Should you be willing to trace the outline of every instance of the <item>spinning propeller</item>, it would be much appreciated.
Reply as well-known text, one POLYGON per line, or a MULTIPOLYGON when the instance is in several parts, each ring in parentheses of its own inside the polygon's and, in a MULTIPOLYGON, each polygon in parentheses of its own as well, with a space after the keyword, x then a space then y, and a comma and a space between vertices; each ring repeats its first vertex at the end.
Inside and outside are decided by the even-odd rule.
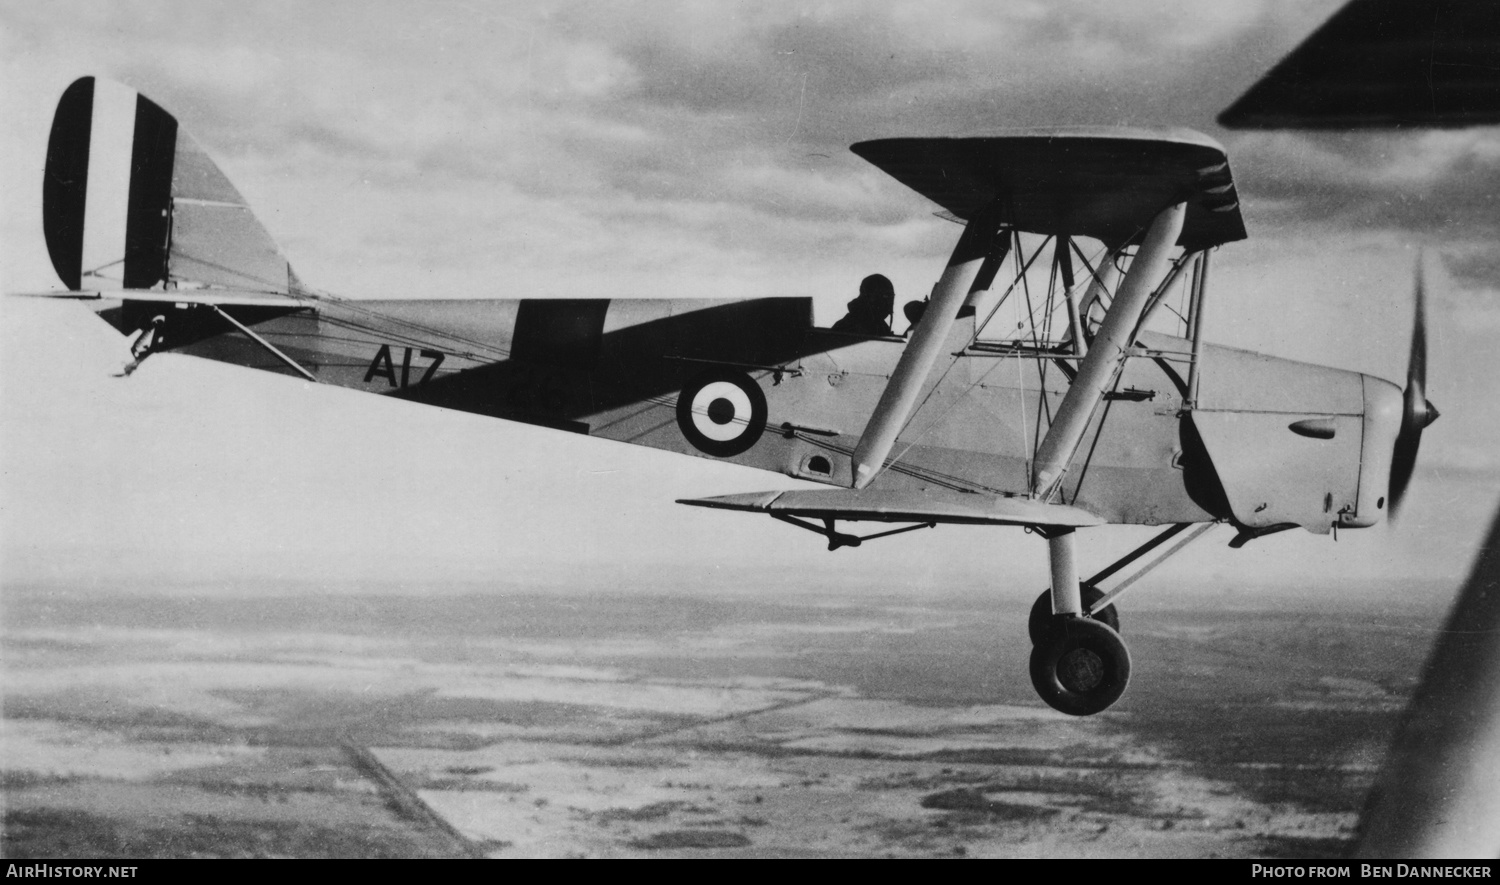
POLYGON ((1414 292, 1415 312, 1407 375, 1407 381, 1403 396, 1402 421, 1395 445, 1391 470, 1389 494, 1391 519, 1395 519, 1413 473, 1423 430, 1439 417, 1439 412, 1425 397, 1426 352, 1425 297, 1421 262, 1420 257, 1416 271, 1414 292))

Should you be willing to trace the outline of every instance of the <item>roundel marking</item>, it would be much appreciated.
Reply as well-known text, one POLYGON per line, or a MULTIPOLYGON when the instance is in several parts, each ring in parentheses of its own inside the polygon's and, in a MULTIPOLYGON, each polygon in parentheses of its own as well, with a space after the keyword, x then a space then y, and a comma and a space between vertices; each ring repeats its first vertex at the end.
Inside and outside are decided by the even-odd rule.
POLYGON ((698 450, 716 457, 731 457, 749 450, 761 437, 767 422, 767 404, 760 386, 745 373, 728 370, 713 370, 697 376, 682 389, 677 402, 677 422, 685 438, 698 450))

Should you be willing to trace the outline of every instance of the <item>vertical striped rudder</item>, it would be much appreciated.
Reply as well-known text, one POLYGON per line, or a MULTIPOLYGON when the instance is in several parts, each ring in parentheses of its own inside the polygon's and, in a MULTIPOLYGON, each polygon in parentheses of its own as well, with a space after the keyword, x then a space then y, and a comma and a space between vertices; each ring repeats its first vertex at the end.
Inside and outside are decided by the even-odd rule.
POLYGON ((171 115, 149 99, 120 84, 85 76, 69 86, 59 101, 49 139, 43 195, 43 229, 54 269, 68 289, 230 288, 271 293, 288 293, 294 279, 283 256, 230 182, 171 115))

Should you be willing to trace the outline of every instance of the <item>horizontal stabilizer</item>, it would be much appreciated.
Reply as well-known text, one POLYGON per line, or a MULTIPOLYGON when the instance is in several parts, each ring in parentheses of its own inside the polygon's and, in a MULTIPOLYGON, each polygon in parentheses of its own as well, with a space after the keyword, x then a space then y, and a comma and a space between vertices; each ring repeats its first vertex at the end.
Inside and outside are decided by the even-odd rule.
POLYGON ((96 290, 5 293, 12 297, 58 298, 76 300, 99 300, 108 299, 170 304, 230 306, 316 308, 316 302, 313 298, 249 290, 221 289, 202 289, 198 290, 96 290))
POLYGON ((1084 527, 1105 524, 1103 519, 1081 508, 1047 503, 1031 499, 941 490, 909 491, 844 489, 840 490, 804 490, 749 493, 699 499, 681 499, 677 503, 694 506, 823 519, 867 521, 1072 527, 1084 527))

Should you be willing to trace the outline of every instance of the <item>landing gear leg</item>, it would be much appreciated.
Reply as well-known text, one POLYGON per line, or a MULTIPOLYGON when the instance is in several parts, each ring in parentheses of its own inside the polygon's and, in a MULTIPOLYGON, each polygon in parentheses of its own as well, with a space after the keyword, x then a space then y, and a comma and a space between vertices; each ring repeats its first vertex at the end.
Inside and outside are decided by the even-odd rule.
POLYGON ((1067 714, 1087 715, 1105 710, 1123 694, 1130 674, 1130 657, 1119 635, 1119 618, 1112 601, 1145 575, 1213 527, 1214 523, 1203 523, 1106 594, 1096 586, 1190 527, 1189 523, 1173 525, 1080 584, 1073 561, 1072 529, 1052 529, 1042 532, 1049 542, 1053 585, 1033 605, 1028 626, 1033 645, 1030 670, 1034 686, 1048 704, 1067 714))
MULTIPOLYGON (((1043 700, 1057 710, 1072 715, 1089 715, 1107 709, 1122 695, 1128 683, 1131 667, 1129 653, 1116 630, 1101 620, 1094 620, 1085 613, 1085 592, 1078 580, 1074 558, 1073 529, 1062 529, 1048 536, 1053 586, 1034 607, 1030 626, 1034 645, 1030 661, 1030 674, 1034 686, 1043 700), (1044 600, 1050 601, 1050 611, 1038 618, 1044 600)), ((1097 598, 1103 598, 1097 588, 1089 587, 1097 598)))
MULTIPOLYGON (((1064 599, 1068 599, 1068 588, 1072 588, 1078 601, 1072 610, 1074 616, 1090 617, 1105 623, 1118 633, 1120 620, 1116 609, 1112 604, 1097 612, 1092 609, 1105 595, 1094 583, 1099 580, 1098 576, 1080 584, 1074 563, 1073 530, 1068 530, 1064 533, 1048 537, 1053 579, 1052 588, 1040 595, 1033 606, 1028 619, 1028 630, 1033 646, 1056 633, 1067 616, 1059 606, 1057 587, 1062 586, 1064 599)), ((1072 605, 1066 600, 1062 605, 1072 605)))
POLYGON ((1081 592, 1074 557, 1074 530, 1068 527, 1048 536, 1049 554, 1052 578, 1051 597, 1053 616, 1077 616, 1082 614, 1081 592))
MULTIPOLYGON (((1158 547, 1190 528, 1191 524, 1177 524, 1169 527, 1102 570, 1080 583, 1080 600, 1083 614, 1106 624, 1118 633, 1120 629, 1119 615, 1113 601, 1148 573, 1213 527, 1214 523, 1204 523, 1147 565, 1138 570, 1106 594, 1098 585, 1134 563, 1158 547)), ((1033 646, 1042 641, 1061 620, 1054 616, 1054 592, 1049 590, 1043 592, 1036 601, 1029 616, 1028 629, 1033 646)), ((1060 566, 1057 557, 1071 553, 1071 541, 1058 544, 1049 537, 1049 548, 1053 556, 1054 585, 1060 568, 1064 569, 1064 580, 1070 570, 1065 563, 1060 566)))
MULTIPOLYGON (((1055 633, 1066 618, 1052 615, 1052 603, 1051 590, 1041 592, 1031 609, 1028 620, 1028 631, 1032 644, 1036 645, 1055 633)), ((1120 621, 1116 606, 1112 604, 1094 612, 1095 605, 1105 597, 1105 593, 1092 583, 1085 582, 1080 584, 1080 596, 1084 616, 1104 623, 1116 632, 1120 632, 1120 621)))

